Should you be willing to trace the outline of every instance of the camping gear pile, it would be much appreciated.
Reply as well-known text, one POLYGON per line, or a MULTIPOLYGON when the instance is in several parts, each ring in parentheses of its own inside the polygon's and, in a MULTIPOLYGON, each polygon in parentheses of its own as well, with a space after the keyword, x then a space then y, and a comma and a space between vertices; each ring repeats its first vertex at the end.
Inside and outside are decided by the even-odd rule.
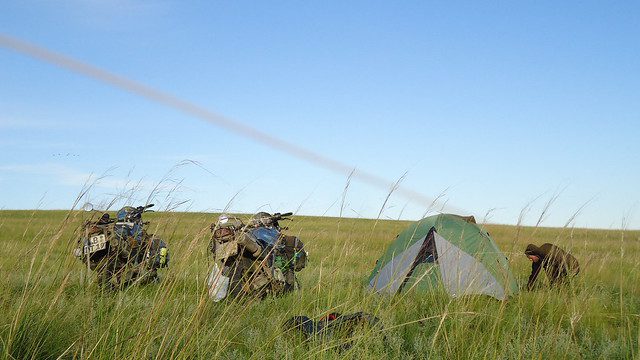
POLYGON ((357 312, 350 314, 330 313, 316 321, 315 321, 304 315, 295 316, 287 320, 283 326, 285 331, 294 331, 302 335, 306 341, 317 340, 323 342, 333 342, 340 351, 350 349, 356 337, 365 333, 373 331, 381 332, 383 329, 380 319, 371 314, 363 312, 357 312))
POLYGON ((291 213, 282 214, 278 213, 272 215, 263 211, 254 215, 246 226, 239 218, 224 214, 210 227, 213 233, 209 248, 213 255, 214 261, 213 268, 208 278, 209 296, 215 301, 221 301, 229 296, 233 298, 250 297, 261 299, 269 295, 279 295, 293 291, 300 286, 295 273, 302 270, 306 265, 308 255, 304 248, 304 244, 296 237, 281 232, 287 229, 280 226, 279 221, 284 220, 290 220, 291 213))

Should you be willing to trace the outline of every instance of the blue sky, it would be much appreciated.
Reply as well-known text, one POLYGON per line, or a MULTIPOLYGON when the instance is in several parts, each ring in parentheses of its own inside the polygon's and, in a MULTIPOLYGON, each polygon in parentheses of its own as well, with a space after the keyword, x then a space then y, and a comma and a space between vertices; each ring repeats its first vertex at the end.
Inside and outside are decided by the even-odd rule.
POLYGON ((25 41, 136 81, 355 168, 395 182, 405 173, 401 187, 447 203, 434 206, 397 192, 385 203, 389 188, 352 179, 343 199, 348 173, 332 172, 180 111, 0 46, 0 209, 69 208, 88 177, 104 177, 91 188, 87 199, 101 205, 121 194, 125 197, 117 202, 144 202, 150 195, 161 208, 187 201, 178 209, 196 211, 296 211, 302 214, 375 218, 384 206, 381 217, 415 219, 440 209, 474 215, 489 222, 536 224, 546 203, 555 198, 541 225, 562 227, 578 212, 568 226, 610 228, 640 228, 640 4, 636 2, 320 2, 104 1, 100 0, 28 1, 5 2, 0 13, 0 34, 25 41), (199 163, 178 166, 185 158, 199 163))

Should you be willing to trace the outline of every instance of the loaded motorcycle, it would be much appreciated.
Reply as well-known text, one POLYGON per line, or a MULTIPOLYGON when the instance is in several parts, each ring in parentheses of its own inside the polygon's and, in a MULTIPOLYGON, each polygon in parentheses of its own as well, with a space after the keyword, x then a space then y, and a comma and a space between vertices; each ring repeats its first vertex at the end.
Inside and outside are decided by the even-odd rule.
POLYGON ((295 273, 303 269, 306 265, 308 255, 304 248, 304 244, 297 237, 284 234, 282 231, 287 229, 280 226, 279 221, 284 220, 290 220, 291 213, 282 214, 278 213, 272 215, 265 212, 261 212, 254 215, 246 226, 239 218, 223 214, 211 227, 213 234, 210 244, 210 250, 213 254, 214 260, 214 267, 208 279, 210 297, 215 301, 219 301, 229 296, 236 298, 248 296, 261 299, 271 294, 276 296, 293 291, 300 286, 295 273))
POLYGON ((112 219, 108 213, 103 213, 98 220, 89 219, 85 222, 82 229, 83 233, 78 241, 79 247, 75 249, 74 255, 86 264, 89 270, 96 272, 99 286, 111 289, 121 289, 135 283, 143 284, 159 280, 158 273, 159 268, 167 267, 169 263, 169 255, 166 243, 160 238, 148 233, 144 227, 149 223, 142 220, 142 214, 154 205, 153 204, 135 207, 125 206, 117 212, 116 219, 112 219))

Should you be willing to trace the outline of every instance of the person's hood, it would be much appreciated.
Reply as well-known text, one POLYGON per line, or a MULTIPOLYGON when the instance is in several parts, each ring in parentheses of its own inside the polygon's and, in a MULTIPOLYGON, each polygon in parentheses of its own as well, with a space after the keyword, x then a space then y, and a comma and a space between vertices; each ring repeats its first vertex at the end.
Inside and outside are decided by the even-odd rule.
POLYGON ((540 257, 544 257, 544 255, 543 253, 539 247, 533 244, 528 244, 524 253, 527 255, 534 255, 540 257))

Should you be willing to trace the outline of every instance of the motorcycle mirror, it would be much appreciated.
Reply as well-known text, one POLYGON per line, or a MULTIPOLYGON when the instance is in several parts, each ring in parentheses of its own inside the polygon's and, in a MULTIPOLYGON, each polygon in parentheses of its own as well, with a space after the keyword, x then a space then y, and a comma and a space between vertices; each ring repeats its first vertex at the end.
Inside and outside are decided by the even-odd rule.
POLYGON ((92 203, 88 202, 87 202, 80 208, 84 211, 89 212, 94 210, 94 207, 92 203))

